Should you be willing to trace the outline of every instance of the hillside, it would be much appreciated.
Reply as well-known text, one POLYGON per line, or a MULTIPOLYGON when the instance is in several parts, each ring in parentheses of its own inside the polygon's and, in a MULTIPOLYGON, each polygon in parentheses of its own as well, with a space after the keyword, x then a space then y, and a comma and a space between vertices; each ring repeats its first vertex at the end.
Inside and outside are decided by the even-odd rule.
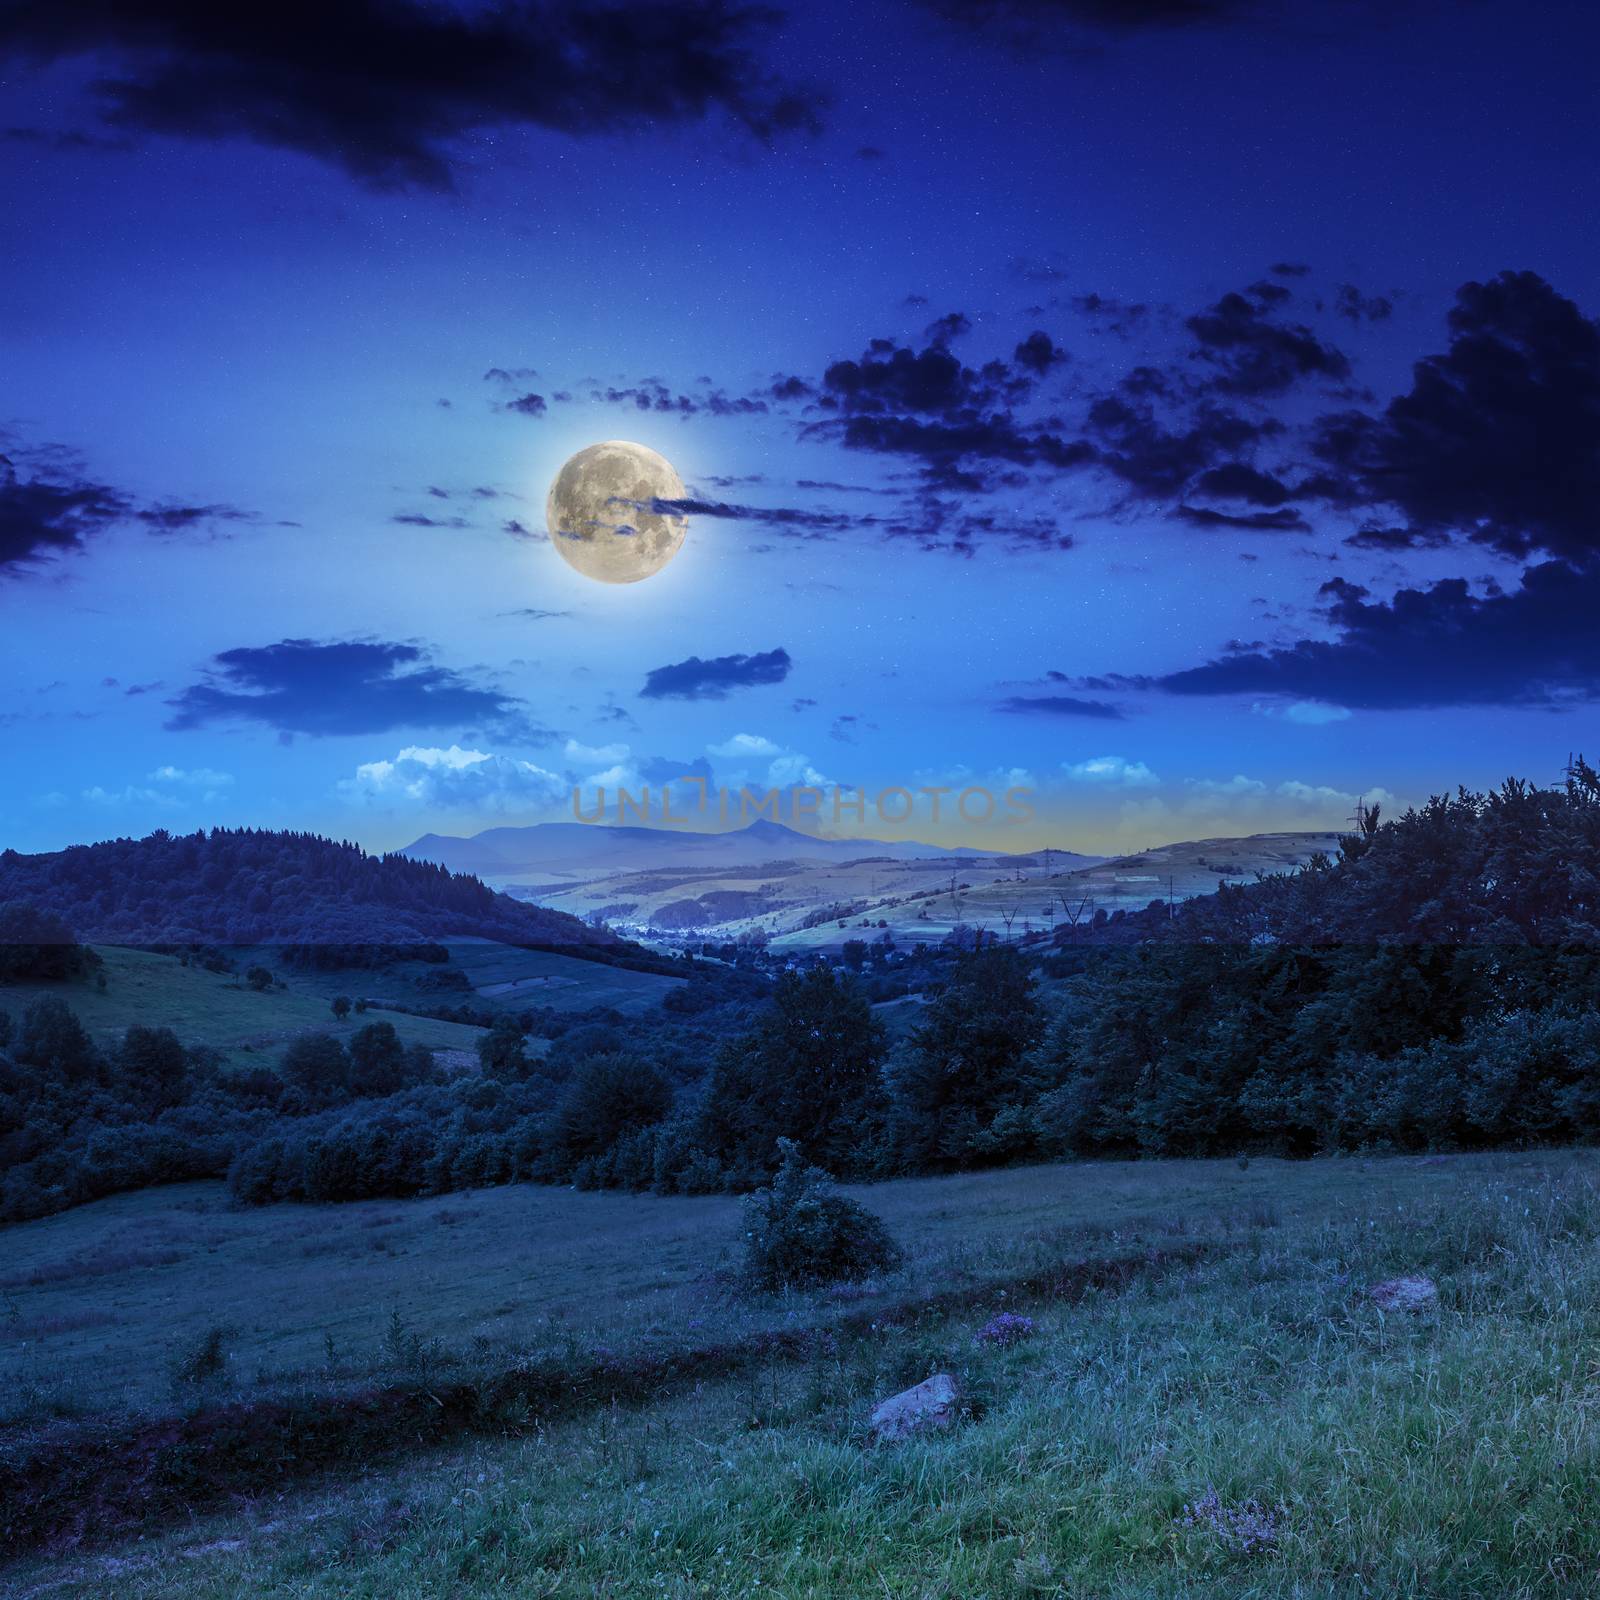
MULTIPOLYGON (((231 953, 230 970, 215 970, 158 950, 108 945, 99 948, 93 972, 68 981, 0 982, 0 1011, 19 1021, 36 1003, 53 998, 70 1006, 95 1044, 110 1054, 130 1027, 169 1028, 187 1047, 204 1046, 218 1052, 223 1064, 236 1071, 278 1063, 286 1044, 309 1034, 327 1034, 346 1042, 364 1025, 381 1020, 394 1024, 402 1043, 450 1053, 449 1061, 474 1063, 480 1027, 418 1014, 408 1009, 440 995, 417 989, 408 977, 411 970, 432 973, 443 969, 432 963, 397 963, 383 972, 324 972, 273 967, 277 952, 265 947, 231 953), (266 963, 279 981, 258 992, 243 981, 241 973, 256 962, 266 963), (347 992, 366 1000, 364 1012, 338 1018, 329 1010, 333 995, 347 992)), ((617 969, 588 962, 572 964, 604 977, 617 969)), ((539 952, 510 952, 540 959, 539 952)))
MULTIPOLYGON (((1337 835, 1319 831, 1180 842, 1109 860, 1055 849, 1012 855, 764 859, 756 864, 710 858, 663 866, 607 866, 598 858, 583 872, 550 870, 533 884, 509 874, 493 880, 509 894, 582 917, 598 915, 629 936, 706 934, 723 939, 759 929, 779 950, 835 949, 845 941, 889 931, 897 943, 939 943, 959 924, 1006 936, 1047 935, 1064 923, 1092 918, 1095 911, 1141 910, 1156 898, 1185 899, 1214 892, 1220 884, 1252 881, 1257 874, 1290 871, 1337 847, 1337 835)), ((584 829, 591 837, 619 830, 584 829)))
POLYGON ((725 1287, 740 1224, 732 1202, 528 1191, 267 1214, 231 1211, 214 1184, 119 1198, 15 1231, 4 1285, 14 1337, 1 1359, 13 1423, 0 1447, 17 1552, 8 1593, 141 1600, 291 1593, 310 1600, 629 1596, 1105 1596, 1577 1596, 1597 1566, 1593 1408, 1582 1403, 1600 1301, 1593 1155, 1573 1152, 1414 1160, 1091 1164, 904 1182, 856 1191, 906 1245, 904 1267, 853 1289, 741 1298, 725 1287), (935 1372, 953 1374, 964 1400, 952 1427, 894 1447, 869 1447, 867 1418, 878 1400, 935 1372), (1382 1309, 1372 1287, 1413 1272, 1437 1285, 1437 1301, 1414 1313, 1382 1309), (217 1369, 172 1401, 171 1372, 221 1328, 217 1369), (999 1311, 1024 1319, 1014 1343, 992 1336, 999 1311))
POLYGON ((475 878, 398 855, 371 856, 355 844, 294 832, 216 829, 183 836, 159 830, 143 839, 122 839, 43 854, 0 853, 0 901, 32 901, 63 917, 82 940, 90 943, 260 945, 405 945, 468 938, 605 952, 622 949, 615 936, 567 915, 499 895, 475 878))
POLYGON ((869 857, 901 861, 951 857, 972 858, 987 854, 969 847, 948 848, 914 841, 885 841, 867 838, 822 838, 761 817, 743 827, 718 833, 656 827, 573 823, 552 823, 489 829, 467 838, 428 834, 403 849, 399 854, 490 878, 531 872, 587 874, 684 866, 746 866, 793 860, 851 861, 869 857))

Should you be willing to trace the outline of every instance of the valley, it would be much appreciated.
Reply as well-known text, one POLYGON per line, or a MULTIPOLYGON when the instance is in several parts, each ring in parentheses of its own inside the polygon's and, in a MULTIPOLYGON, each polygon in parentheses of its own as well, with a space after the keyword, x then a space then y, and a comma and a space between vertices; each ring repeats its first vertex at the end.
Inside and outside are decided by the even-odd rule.
POLYGON ((1297 870, 1316 854, 1337 851, 1338 833, 1275 833, 1174 843, 1106 859, 1062 850, 997 855, 932 853, 895 854, 879 841, 811 841, 787 828, 760 822, 726 834, 691 835, 656 829, 566 825, 494 830, 477 840, 417 841, 404 854, 443 863, 473 862, 491 885, 512 897, 586 920, 600 920, 622 936, 667 945, 762 936, 775 952, 835 951, 849 939, 875 940, 887 933, 896 944, 938 944, 961 926, 1010 942, 1048 940, 1059 926, 1092 921, 1096 912, 1137 911, 1157 899, 1183 900, 1264 874, 1297 870), (545 841, 545 827, 575 829, 545 841))

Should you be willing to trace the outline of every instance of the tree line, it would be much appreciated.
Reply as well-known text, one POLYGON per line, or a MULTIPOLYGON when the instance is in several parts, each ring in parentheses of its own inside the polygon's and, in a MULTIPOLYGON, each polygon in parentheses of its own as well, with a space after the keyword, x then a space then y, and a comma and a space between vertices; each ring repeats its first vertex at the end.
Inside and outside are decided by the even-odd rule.
POLYGON ((131 1029, 113 1052, 98 1052, 60 999, 38 1002, 15 1026, 0 1016, 0 1214, 11 1220, 137 1183, 225 1173, 240 1202, 402 1195, 525 1180, 684 1193, 755 1189, 771 1180, 781 1139, 803 1161, 853 1179, 1092 1155, 1201 1155, 1438 1148, 1581 1141, 1600 1136, 1600 1024, 1592 1010, 1600 964, 1600 782, 1581 760, 1556 788, 1510 783, 1486 795, 1462 791, 1389 821, 1368 810, 1334 857, 1150 916, 1144 938, 1108 921, 1101 941, 1073 929, 1044 960, 994 945, 932 963, 917 1024, 892 1043, 850 964, 786 971, 769 990, 743 981, 704 1028, 663 1013, 649 1022, 589 1021, 530 1040, 527 1018, 500 1017, 479 1041, 479 1071, 450 1078, 378 1022, 345 1043, 315 1036, 293 1042, 275 1068, 235 1074, 161 1030, 131 1029))

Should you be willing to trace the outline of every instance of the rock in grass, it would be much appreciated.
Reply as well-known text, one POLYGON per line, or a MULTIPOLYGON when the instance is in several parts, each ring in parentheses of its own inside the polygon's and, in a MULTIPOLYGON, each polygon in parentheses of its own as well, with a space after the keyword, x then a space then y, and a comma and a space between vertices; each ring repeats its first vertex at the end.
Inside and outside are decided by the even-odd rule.
POLYGON ((923 1432, 947 1429, 955 1419, 959 1397, 959 1389, 955 1378, 949 1374, 939 1373, 908 1389, 879 1403, 871 1414, 871 1423, 877 1437, 884 1442, 898 1441, 923 1432))
POLYGON ((1368 1291, 1370 1297, 1383 1311, 1416 1311, 1433 1304, 1437 1299, 1437 1287, 1431 1278, 1420 1275, 1409 1275, 1395 1278, 1371 1286, 1368 1291))

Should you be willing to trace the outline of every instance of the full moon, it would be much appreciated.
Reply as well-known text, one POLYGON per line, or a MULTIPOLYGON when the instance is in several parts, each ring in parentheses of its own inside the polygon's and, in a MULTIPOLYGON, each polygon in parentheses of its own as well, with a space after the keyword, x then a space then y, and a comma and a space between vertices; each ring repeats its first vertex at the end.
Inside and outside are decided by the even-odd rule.
POLYGON ((672 466, 659 453, 634 442, 611 440, 588 446, 566 461, 551 484, 547 499, 547 527, 556 549, 575 570, 594 580, 616 584, 637 582, 659 572, 681 548, 689 525, 683 515, 654 511, 654 502, 683 500, 685 487, 672 466))

